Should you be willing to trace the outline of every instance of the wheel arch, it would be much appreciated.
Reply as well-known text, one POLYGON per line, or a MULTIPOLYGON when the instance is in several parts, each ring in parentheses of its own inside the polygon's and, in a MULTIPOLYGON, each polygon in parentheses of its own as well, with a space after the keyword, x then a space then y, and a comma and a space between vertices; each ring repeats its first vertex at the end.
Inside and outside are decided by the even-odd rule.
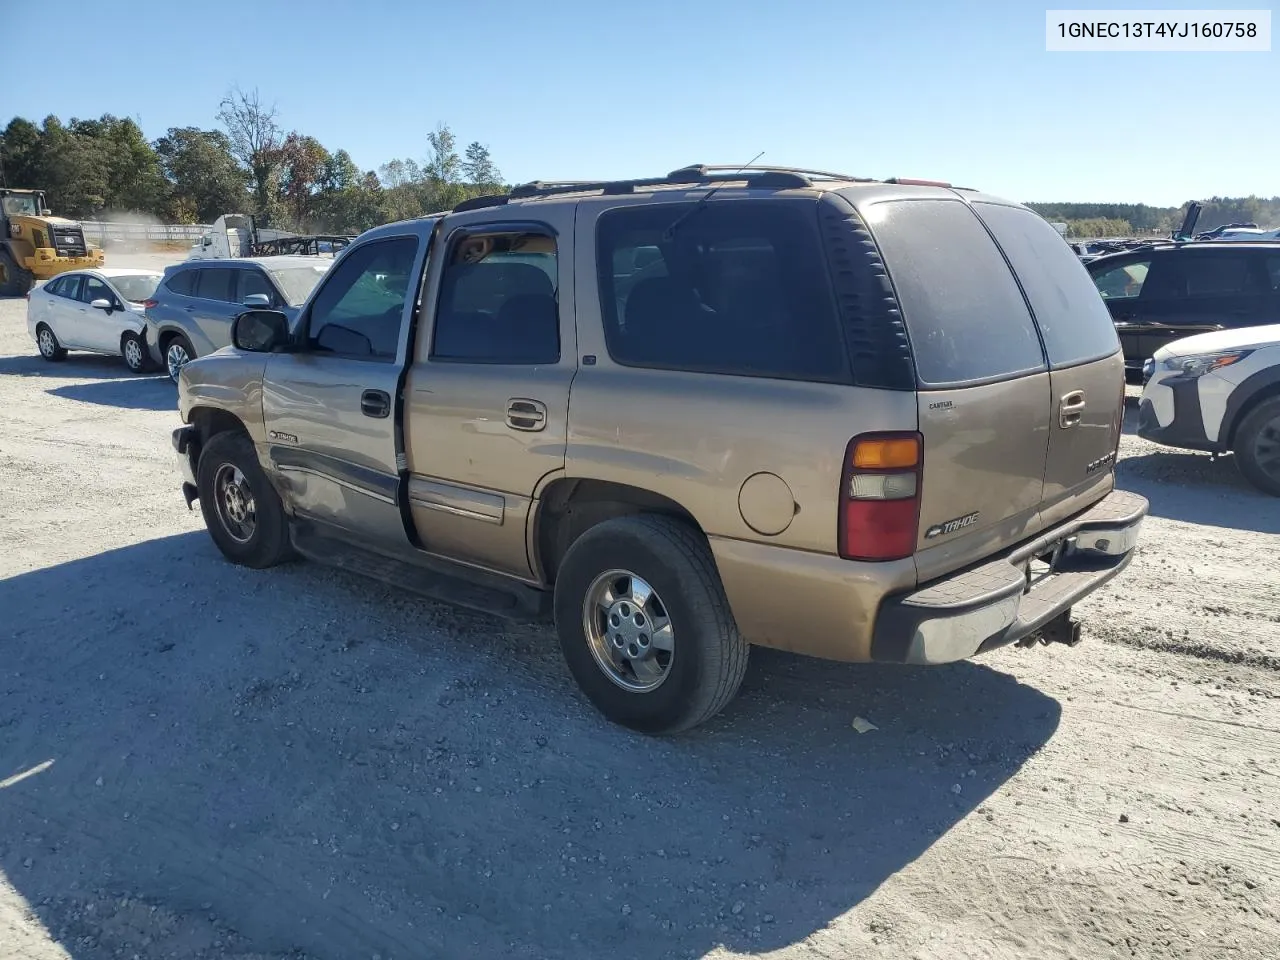
POLYGON ((531 525, 530 544, 531 558, 535 574, 542 583, 550 584, 554 582, 559 565, 572 543, 588 530, 608 519, 642 513, 665 515, 685 523, 702 535, 706 535, 691 513, 676 501, 659 493, 631 485, 588 478, 559 477, 547 484, 536 501, 531 525))
POLYGON ((1220 447, 1229 450, 1234 450, 1238 429, 1247 415, 1262 402, 1280 396, 1280 364, 1257 372, 1244 380, 1233 390, 1228 399, 1223 419, 1225 431, 1220 447))

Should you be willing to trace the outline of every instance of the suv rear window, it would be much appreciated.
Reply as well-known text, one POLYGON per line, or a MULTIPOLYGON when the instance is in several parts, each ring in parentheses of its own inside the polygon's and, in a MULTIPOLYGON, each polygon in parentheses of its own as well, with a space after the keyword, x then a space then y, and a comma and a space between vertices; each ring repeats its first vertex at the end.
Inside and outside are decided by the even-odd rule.
POLYGON ((870 205, 861 211, 875 236, 900 303, 920 381, 929 387, 992 379, 1044 369, 1042 347, 1026 303, 1002 255, 974 213, 960 200, 893 200, 870 205))
POLYGON ((1009 206, 981 202, 973 204, 1011 263, 1029 301, 1052 367, 1057 368, 1108 357, 1119 349, 1119 342, 1111 316, 1088 272, 1064 240, 1043 218, 1031 211, 1009 206))
POLYGON ((812 202, 728 199, 703 203, 651 204, 618 208, 601 215, 598 226, 598 276, 607 347, 614 361, 626 365, 733 375, 848 383, 848 358, 840 331, 812 202))

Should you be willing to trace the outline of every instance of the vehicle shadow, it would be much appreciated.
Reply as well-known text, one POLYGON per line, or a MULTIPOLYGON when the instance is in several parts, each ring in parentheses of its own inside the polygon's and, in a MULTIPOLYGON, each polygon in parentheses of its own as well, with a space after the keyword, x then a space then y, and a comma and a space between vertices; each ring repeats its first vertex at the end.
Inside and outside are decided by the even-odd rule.
POLYGON ((178 406, 173 382, 165 375, 144 375, 110 379, 87 383, 73 384, 52 388, 45 392, 51 395, 93 404, 140 410, 174 411, 178 406))
MULTIPOLYGON (((608 725, 576 695, 548 629, 510 625, 413 598, 306 563, 254 572, 224 563, 200 531, 151 541, 0 581, 0 650, 0 868, 38 921, 76 958, 118 955, 188 958, 212 947, 323 958, 455 956, 550 958, 702 957, 717 945, 755 954, 796 944, 838 919, 975 810, 1053 736, 1061 717, 1058 702, 979 662, 925 669, 847 666, 756 650, 744 691, 724 715, 683 738, 651 739, 608 725), (851 725, 859 715, 879 727, 861 735, 851 725)), ((842 934, 853 956, 865 929, 849 926, 842 934)))
POLYGON ((0 356, 0 375, 35 376, 45 376, 61 378, 89 377, 119 379, 135 378, 139 376, 130 371, 121 358, 91 353, 69 353, 62 361, 50 362, 33 352, 30 356, 0 356))

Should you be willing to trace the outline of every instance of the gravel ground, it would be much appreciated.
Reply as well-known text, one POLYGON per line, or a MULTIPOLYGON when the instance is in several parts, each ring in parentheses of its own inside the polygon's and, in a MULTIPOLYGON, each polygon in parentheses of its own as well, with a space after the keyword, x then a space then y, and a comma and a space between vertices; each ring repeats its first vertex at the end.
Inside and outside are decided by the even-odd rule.
POLYGON ((224 563, 179 494, 168 434, 177 421, 168 381, 129 376, 121 361, 77 355, 56 366, 37 358, 21 301, 0 301, 0 958, 31 960, 316 958, 879 957, 903 960, 1112 957, 1280 957, 1280 504, 1243 486, 1232 464, 1124 438, 1121 481, 1153 501, 1140 556, 1113 588, 1081 605, 1087 641, 1076 649, 1003 650, 977 662, 927 669, 842 666, 757 651, 742 694, 718 720, 679 740, 647 740, 606 725, 575 692, 548 630, 503 625, 304 563, 257 573, 224 563), (855 716, 878 727, 859 735, 855 716))

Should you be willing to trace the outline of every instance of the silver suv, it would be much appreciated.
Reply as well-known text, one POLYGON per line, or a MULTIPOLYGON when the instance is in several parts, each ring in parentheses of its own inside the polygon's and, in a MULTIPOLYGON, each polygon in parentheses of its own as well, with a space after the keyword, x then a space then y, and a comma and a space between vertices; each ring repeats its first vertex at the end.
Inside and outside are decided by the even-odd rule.
POLYGON ((1123 406, 1123 360, 1114 326, 1087 272, 1053 228, 1026 207, 942 184, 864 180, 799 170, 691 168, 643 181, 531 185, 436 216, 371 229, 349 246, 296 317, 255 309, 236 318, 233 348, 181 369, 178 403, 185 424, 174 433, 188 504, 198 499, 213 541, 230 561, 263 568, 299 554, 496 614, 550 613, 568 666, 589 698, 611 719, 651 733, 684 730, 715 714, 738 690, 751 644, 842 660, 940 664, 1016 643, 1079 640, 1071 606, 1121 571, 1132 555, 1147 501, 1114 488, 1123 406))
POLYGON ((191 360, 230 345, 232 320, 247 307, 277 309, 292 317, 334 261, 328 257, 276 256, 212 261, 187 261, 168 267, 153 296, 144 302, 146 320, 145 339, 153 361, 164 366, 175 381, 182 366, 191 360))

